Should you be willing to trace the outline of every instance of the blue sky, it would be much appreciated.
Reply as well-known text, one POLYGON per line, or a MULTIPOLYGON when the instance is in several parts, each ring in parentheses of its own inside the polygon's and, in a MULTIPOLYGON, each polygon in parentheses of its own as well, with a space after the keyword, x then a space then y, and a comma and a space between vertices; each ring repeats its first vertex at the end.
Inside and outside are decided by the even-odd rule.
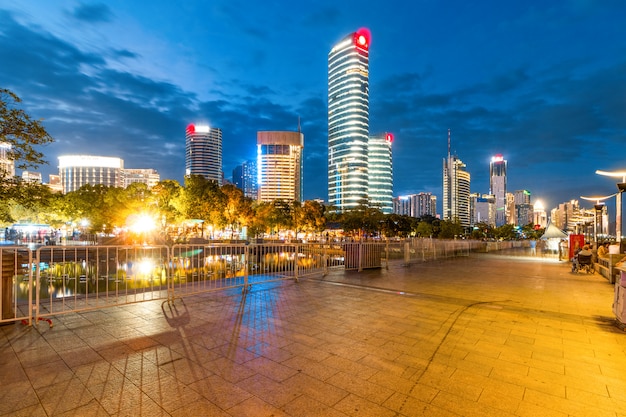
POLYGON ((97 2, 33 0, 18 2, 0 0, 0 87, 9 88, 22 97, 24 108, 34 117, 39 118, 57 141, 44 149, 50 164, 39 170, 45 175, 57 172, 57 155, 83 153, 124 158, 126 168, 156 168, 164 179, 184 179, 184 131, 189 122, 206 122, 223 130, 225 175, 228 179, 236 165, 255 156, 257 130, 297 130, 299 116, 305 139, 304 198, 327 198, 327 122, 326 111, 327 54, 334 43, 360 27, 368 27, 372 34, 370 53, 370 132, 394 132, 394 195, 431 191, 441 199, 442 162, 447 150, 447 129, 452 129, 452 149, 472 173, 472 192, 487 193, 490 156, 500 152, 508 161, 508 190, 528 189, 549 208, 580 196, 612 194, 617 181, 596 175, 595 170, 626 170, 626 2, 619 0, 523 1, 392 0, 384 1, 323 0, 311 1, 117 1, 97 2))

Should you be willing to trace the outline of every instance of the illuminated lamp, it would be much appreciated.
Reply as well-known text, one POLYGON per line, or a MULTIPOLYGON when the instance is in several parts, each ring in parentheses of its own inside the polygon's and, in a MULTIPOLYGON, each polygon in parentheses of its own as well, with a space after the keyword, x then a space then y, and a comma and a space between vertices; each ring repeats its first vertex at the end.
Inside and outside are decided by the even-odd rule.
POLYGON ((385 138, 386 142, 391 143, 393 142, 393 134, 389 133, 386 133, 385 138))

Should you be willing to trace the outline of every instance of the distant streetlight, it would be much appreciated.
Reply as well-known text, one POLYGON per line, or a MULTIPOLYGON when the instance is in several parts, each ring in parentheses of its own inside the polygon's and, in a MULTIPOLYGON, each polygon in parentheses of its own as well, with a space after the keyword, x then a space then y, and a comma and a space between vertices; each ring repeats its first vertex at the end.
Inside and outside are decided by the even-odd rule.
POLYGON ((621 196, 622 192, 626 190, 626 171, 619 171, 611 172, 599 170, 596 170, 596 174, 606 176, 617 178, 621 178, 621 182, 617 184, 618 192, 616 195, 616 235, 617 241, 621 246, 622 232, 622 219, 621 196))
POLYGON ((594 207, 594 246, 597 250, 598 246, 597 232, 598 216, 598 212, 600 212, 604 206, 604 203, 600 203, 607 199, 617 195, 619 193, 616 193, 608 196, 596 197, 588 197, 582 196, 579 198, 586 200, 595 202, 594 207))

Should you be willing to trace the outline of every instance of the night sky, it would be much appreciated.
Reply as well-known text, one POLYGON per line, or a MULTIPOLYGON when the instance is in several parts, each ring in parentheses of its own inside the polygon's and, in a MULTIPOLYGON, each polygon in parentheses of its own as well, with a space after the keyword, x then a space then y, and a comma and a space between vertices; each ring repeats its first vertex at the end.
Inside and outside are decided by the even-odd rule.
POLYGON ((447 152, 447 129, 452 131, 452 151, 465 163, 472 177, 472 192, 488 193, 490 156, 500 153, 508 160, 508 190, 527 189, 548 208, 581 196, 614 194, 616 180, 596 175, 595 170, 626 170, 626 3, 622 0, 522 1, 455 1, 420 0, 356 1, 348 0, 286 1, 121 1, 93 2, 34 0, 16 2, 0 0, 0 87, 9 88, 23 99, 23 106, 34 118, 41 118, 56 142, 43 149, 50 164, 38 170, 44 174, 57 173, 58 155, 80 153, 124 158, 126 168, 156 168, 164 179, 183 180, 185 128, 189 122, 205 122, 223 130, 223 169, 228 180, 235 166, 255 157, 257 130, 297 130, 299 116, 305 137, 304 198, 327 198, 327 56, 332 45, 360 27, 368 27, 372 34, 370 53, 370 133, 394 132, 394 196, 425 191, 436 194, 441 212, 442 162, 447 152))

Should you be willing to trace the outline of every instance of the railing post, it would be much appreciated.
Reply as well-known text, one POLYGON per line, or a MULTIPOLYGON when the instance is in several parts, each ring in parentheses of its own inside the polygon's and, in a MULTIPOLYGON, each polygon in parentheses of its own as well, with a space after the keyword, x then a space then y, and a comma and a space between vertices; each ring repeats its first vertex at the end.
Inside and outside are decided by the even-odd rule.
POLYGON ((249 245, 245 245, 247 246, 244 246, 244 259, 245 263, 244 272, 244 284, 243 291, 245 294, 248 290, 249 276, 248 264, 249 254, 249 245))
POLYGON ((297 242, 294 247, 295 252, 294 255, 294 277, 296 282, 298 282, 298 273, 299 245, 297 242))
POLYGON ((41 248, 38 248, 36 252, 36 258, 34 259, 33 258, 31 249, 28 250, 29 256, 28 270, 29 278, 29 288, 28 292, 29 296, 29 326, 32 326, 33 318, 33 311, 35 315, 35 323, 38 323, 39 315, 40 297, 40 293, 39 289, 41 284, 40 279, 40 264, 38 261, 40 253, 41 248), (36 283, 33 283, 33 273, 32 266, 34 261, 36 262, 36 283), (37 288, 35 294, 35 303, 33 306, 32 299, 33 287, 37 288))
POLYGON ((359 256, 358 263, 358 270, 360 273, 363 269, 362 265, 363 261, 363 255, 364 249, 363 244, 360 240, 357 244, 358 246, 358 258, 359 256))

